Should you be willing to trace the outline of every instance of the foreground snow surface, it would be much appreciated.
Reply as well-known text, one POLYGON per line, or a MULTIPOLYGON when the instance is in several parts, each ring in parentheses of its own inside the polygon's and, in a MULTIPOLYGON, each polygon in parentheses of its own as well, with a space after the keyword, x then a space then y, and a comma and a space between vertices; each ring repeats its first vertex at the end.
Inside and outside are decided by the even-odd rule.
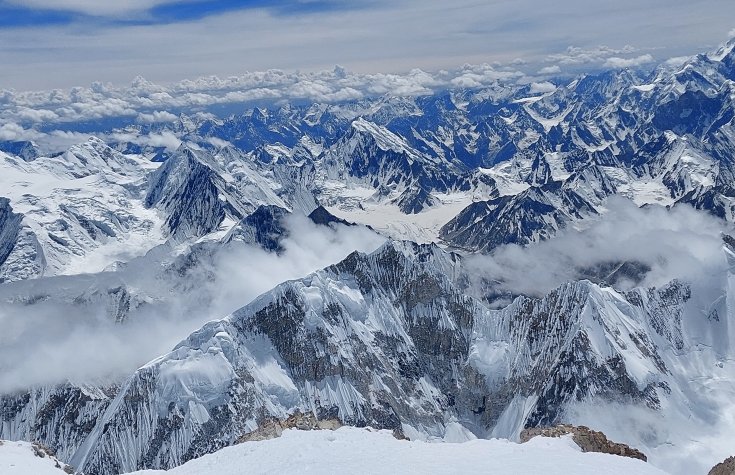
POLYGON ((347 427, 333 431, 285 431, 280 438, 265 441, 249 442, 223 449, 167 471, 158 470, 134 472, 138 475, 215 475, 292 473, 407 474, 521 474, 542 473, 546 475, 619 475, 660 475, 666 473, 640 460, 596 453, 584 453, 568 438, 553 439, 536 438, 525 444, 518 444, 501 439, 477 440, 461 443, 428 443, 417 441, 401 441, 394 438, 390 432, 347 427))
POLYGON ((0 474, 5 475, 65 475, 65 473, 56 459, 47 455, 43 457, 35 455, 31 443, 20 441, 0 441, 0 474))

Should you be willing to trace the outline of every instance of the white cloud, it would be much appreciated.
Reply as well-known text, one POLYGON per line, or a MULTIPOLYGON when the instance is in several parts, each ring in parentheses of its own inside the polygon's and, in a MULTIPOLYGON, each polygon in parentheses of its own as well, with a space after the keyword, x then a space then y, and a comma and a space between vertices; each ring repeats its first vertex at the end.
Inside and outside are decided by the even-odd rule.
POLYGON ((221 148, 232 145, 230 142, 216 137, 208 137, 204 139, 207 143, 208 143, 217 148, 221 148))
POLYGON ((149 114, 142 113, 137 116, 137 121, 141 123, 153 123, 172 122, 178 119, 177 115, 170 113, 166 111, 155 111, 149 114))
POLYGON ((607 59, 602 67, 619 69, 628 68, 633 68, 647 64, 652 63, 654 60, 653 56, 649 54, 645 54, 635 57, 631 58, 611 57, 607 59))
POLYGON ((553 65, 551 66, 547 66, 540 69, 537 73, 537 74, 542 75, 552 75, 561 73, 561 68, 557 65, 553 65))
POLYGON ((679 67, 683 65, 687 61, 692 57, 682 56, 684 57, 675 57, 667 59, 663 64, 669 67, 679 67))
POLYGON ((731 38, 735 38, 735 27, 728 32, 728 37, 731 38))
POLYGON ((581 269, 590 269, 600 265, 616 262, 638 262, 650 267, 641 285, 648 286, 661 286, 676 278, 708 285, 712 275, 723 275, 725 262, 720 234, 725 228, 725 224, 709 215, 686 206, 676 207, 671 210, 656 206, 639 208, 625 198, 613 197, 606 204, 608 212, 597 220, 587 223, 587 228, 581 231, 571 229, 552 239, 525 248, 514 245, 503 246, 495 251, 492 256, 474 256, 467 259, 475 274, 490 282, 495 282, 498 291, 542 296, 565 282, 579 280, 581 269))
POLYGON ((348 72, 340 68, 313 72, 291 73, 275 70, 225 77, 209 76, 167 85, 157 84, 137 76, 128 88, 96 83, 88 88, 77 87, 67 90, 14 92, 5 96, 5 100, 0 102, 0 120, 30 125, 37 124, 62 124, 111 117, 135 118, 138 123, 159 123, 176 121, 180 110, 190 115, 219 104, 275 103, 287 100, 333 103, 386 94, 401 96, 414 96, 430 94, 439 89, 450 87, 478 87, 524 78, 523 74, 514 70, 497 70, 486 64, 478 65, 464 65, 461 69, 431 73, 416 68, 405 74, 363 74, 348 72))
POLYGON ((128 142, 143 146, 160 147, 164 147, 168 150, 173 151, 177 149, 181 144, 181 140, 173 133, 169 131, 164 131, 160 133, 153 133, 145 135, 140 135, 136 133, 124 132, 117 132, 110 134, 110 138, 116 141, 123 142, 128 142))
POLYGON ((339 225, 334 229, 315 225, 304 216, 292 216, 285 221, 291 235, 282 242, 285 250, 280 256, 252 246, 236 244, 229 248, 223 248, 210 259, 203 259, 199 267, 190 268, 184 277, 157 275, 161 263, 150 256, 144 261, 135 261, 127 272, 98 274, 94 285, 100 289, 119 286, 122 279, 129 287, 140 289, 149 299, 147 304, 135 309, 123 325, 106 319, 104 304, 75 304, 68 298, 75 289, 82 293, 89 290, 83 283, 78 288, 73 281, 66 281, 63 289, 57 288, 54 280, 40 279, 29 285, 16 286, 13 299, 0 298, 0 384, 0 393, 26 388, 32 385, 60 383, 66 380, 85 381, 101 378, 126 376, 148 361, 170 350, 180 341, 208 321, 224 317, 284 281, 298 278, 339 261, 355 250, 370 252, 384 242, 384 238, 363 227, 350 227, 339 225), (49 298, 33 305, 13 304, 22 288, 31 295, 47 294, 49 298))
POLYGON ((23 127, 14 122, 5 123, 0 126, 0 140, 7 141, 22 140, 26 131, 23 127))
POLYGON ((554 91, 558 88, 554 84, 547 82, 535 82, 531 83, 529 92, 532 94, 549 93, 554 91))
POLYGON ((629 45, 617 49, 602 45, 591 48, 584 48, 576 46, 569 46, 564 53, 558 53, 547 56, 545 60, 551 62, 569 66, 592 65, 598 65, 612 56, 617 55, 628 55, 637 51, 637 49, 629 45))

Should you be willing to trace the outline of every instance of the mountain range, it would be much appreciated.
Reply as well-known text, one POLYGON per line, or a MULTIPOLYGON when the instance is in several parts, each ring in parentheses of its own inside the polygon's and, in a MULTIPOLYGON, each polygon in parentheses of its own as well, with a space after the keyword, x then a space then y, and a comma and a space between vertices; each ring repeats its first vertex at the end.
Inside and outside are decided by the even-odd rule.
POLYGON ((105 130, 61 153, 43 153, 33 142, 0 142, 0 307, 10 330, 0 345, 28 338, 35 321, 75 319, 110 325, 123 336, 132 328, 154 327, 165 317, 186 320, 190 327, 168 336, 178 342, 154 359, 84 379, 48 369, 33 385, 0 379, 0 439, 37 441, 53 449, 59 459, 89 474, 108 475, 144 469, 168 469, 231 445, 270 418, 284 418, 298 410, 354 426, 389 429, 415 440, 449 440, 498 437, 517 440, 523 428, 582 422, 643 450, 655 466, 678 473, 696 473, 732 454, 704 436, 735 433, 735 308, 735 240, 729 235, 735 216, 735 39, 715 51, 643 72, 619 69, 557 82, 551 91, 535 92, 531 85, 502 82, 482 89, 454 89, 416 97, 383 96, 335 104, 290 104, 254 109, 226 117, 183 113, 176 121, 105 130), (477 263, 509 248, 531 248, 606 221, 613 199, 669 214, 692 208, 719 225, 714 273, 683 272, 653 286, 654 263, 605 258, 593 267, 575 269, 575 277, 538 293, 511 288, 508 301, 497 298, 493 278, 477 278, 477 263), (359 249, 284 281, 251 300, 235 292, 229 314, 211 315, 222 287, 237 284, 243 273, 268 273, 269 269, 248 267, 248 260, 288 261, 294 254, 319 252, 346 236, 359 249), (165 132, 178 137, 178 148, 146 146, 118 138, 165 132), (684 465, 680 454, 696 454, 684 465))

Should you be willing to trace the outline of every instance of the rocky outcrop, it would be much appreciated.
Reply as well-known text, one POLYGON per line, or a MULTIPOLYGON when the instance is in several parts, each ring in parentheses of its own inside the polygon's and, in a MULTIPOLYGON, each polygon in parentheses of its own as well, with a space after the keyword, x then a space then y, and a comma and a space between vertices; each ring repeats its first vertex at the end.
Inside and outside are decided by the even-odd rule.
POLYGON ((73 466, 67 464, 58 459, 55 452, 47 446, 37 442, 23 442, 0 440, 0 465, 3 469, 9 468, 11 473, 37 473, 37 470, 43 470, 43 473, 50 473, 49 470, 53 470, 53 473, 73 475, 78 473, 73 466), (4 451, 5 447, 11 450, 11 455, 4 451), (47 459, 43 462, 36 461, 35 458, 47 459))
POLYGON ((548 437, 560 437, 566 435, 571 434, 574 442, 581 448, 583 452, 596 452, 634 458, 647 461, 647 456, 640 451, 625 444, 612 442, 601 432, 593 430, 585 426, 574 426, 565 424, 561 424, 553 427, 541 428, 530 428, 522 430, 520 438, 522 444, 537 436, 548 437))
POLYGON ((323 419, 319 419, 312 413, 303 413, 296 411, 287 418, 282 420, 271 417, 267 417, 259 421, 257 429, 242 436, 235 441, 236 444, 252 441, 265 440, 280 437, 283 431, 288 429, 307 430, 335 430, 342 426, 341 420, 335 418, 323 419))
POLYGON ((280 253, 284 250, 281 243, 282 239, 287 236, 288 232, 285 228, 283 221, 289 213, 289 211, 274 205, 267 206, 262 204, 251 214, 244 218, 228 232, 222 240, 225 244, 234 241, 239 241, 260 247, 266 251, 280 253))
MULTIPOLYGON (((0 196, 0 266, 1 268, 15 247, 21 227, 23 215, 14 212, 9 200, 0 196)), ((1 277, 0 282, 4 282, 1 277)))
POLYGON ((735 475, 735 455, 726 459, 722 462, 714 466, 707 475, 735 475))
POLYGON ((60 469, 67 474, 73 474, 77 473, 72 466, 62 462, 57 459, 54 451, 47 447, 39 443, 33 442, 31 446, 33 453, 36 457, 43 458, 47 457, 53 462, 55 467, 60 469))

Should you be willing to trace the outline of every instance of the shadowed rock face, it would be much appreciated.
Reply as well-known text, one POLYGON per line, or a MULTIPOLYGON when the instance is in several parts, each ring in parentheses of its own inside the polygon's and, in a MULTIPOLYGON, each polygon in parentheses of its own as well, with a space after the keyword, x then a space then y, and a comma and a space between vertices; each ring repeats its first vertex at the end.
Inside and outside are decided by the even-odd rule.
POLYGON ((722 462, 714 466, 707 475, 735 475, 735 456, 728 458, 722 462))
POLYGON ((479 201, 471 204, 440 229, 440 238, 453 247, 473 251, 488 252, 501 245, 510 243, 523 245, 548 239, 574 219, 580 219, 585 215, 597 214, 595 208, 581 196, 571 189, 563 187, 559 182, 551 182, 541 186, 533 187, 515 196, 502 196, 486 201, 479 201))
POLYGON ((166 214, 166 231, 173 236, 198 237, 215 230, 225 217, 226 213, 227 203, 220 200, 221 189, 223 185, 222 180, 212 168, 198 157, 194 151, 186 149, 179 152, 163 164, 156 173, 151 182, 145 201, 146 206, 151 207, 155 206, 166 214))
POLYGON ((21 228, 22 214, 14 213, 8 199, 0 197, 0 267, 3 265, 15 246, 21 228))
POLYGON ((39 155, 38 148, 33 142, 27 141, 0 141, 0 150, 17 156, 26 161, 34 161, 39 155))
POLYGON ((290 213, 286 210, 275 205, 267 206, 264 205, 259 207, 251 214, 241 220, 237 225, 233 227, 223 239, 223 242, 240 241, 258 246, 267 251, 279 253, 283 251, 281 240, 287 236, 287 231, 284 227, 283 219, 290 213))
POLYGON ((625 444, 612 442, 601 432, 593 430, 585 426, 575 426, 562 424, 554 427, 524 429, 521 433, 520 439, 523 444, 535 436, 550 437, 560 437, 564 435, 571 434, 574 441, 584 452, 597 452, 634 458, 647 461, 647 457, 640 451, 625 444))
POLYGON ((342 224, 348 226, 354 226, 355 224, 347 221, 343 219, 337 217, 332 214, 322 206, 320 205, 311 212, 308 217, 311 221, 318 225, 323 225, 342 224))

